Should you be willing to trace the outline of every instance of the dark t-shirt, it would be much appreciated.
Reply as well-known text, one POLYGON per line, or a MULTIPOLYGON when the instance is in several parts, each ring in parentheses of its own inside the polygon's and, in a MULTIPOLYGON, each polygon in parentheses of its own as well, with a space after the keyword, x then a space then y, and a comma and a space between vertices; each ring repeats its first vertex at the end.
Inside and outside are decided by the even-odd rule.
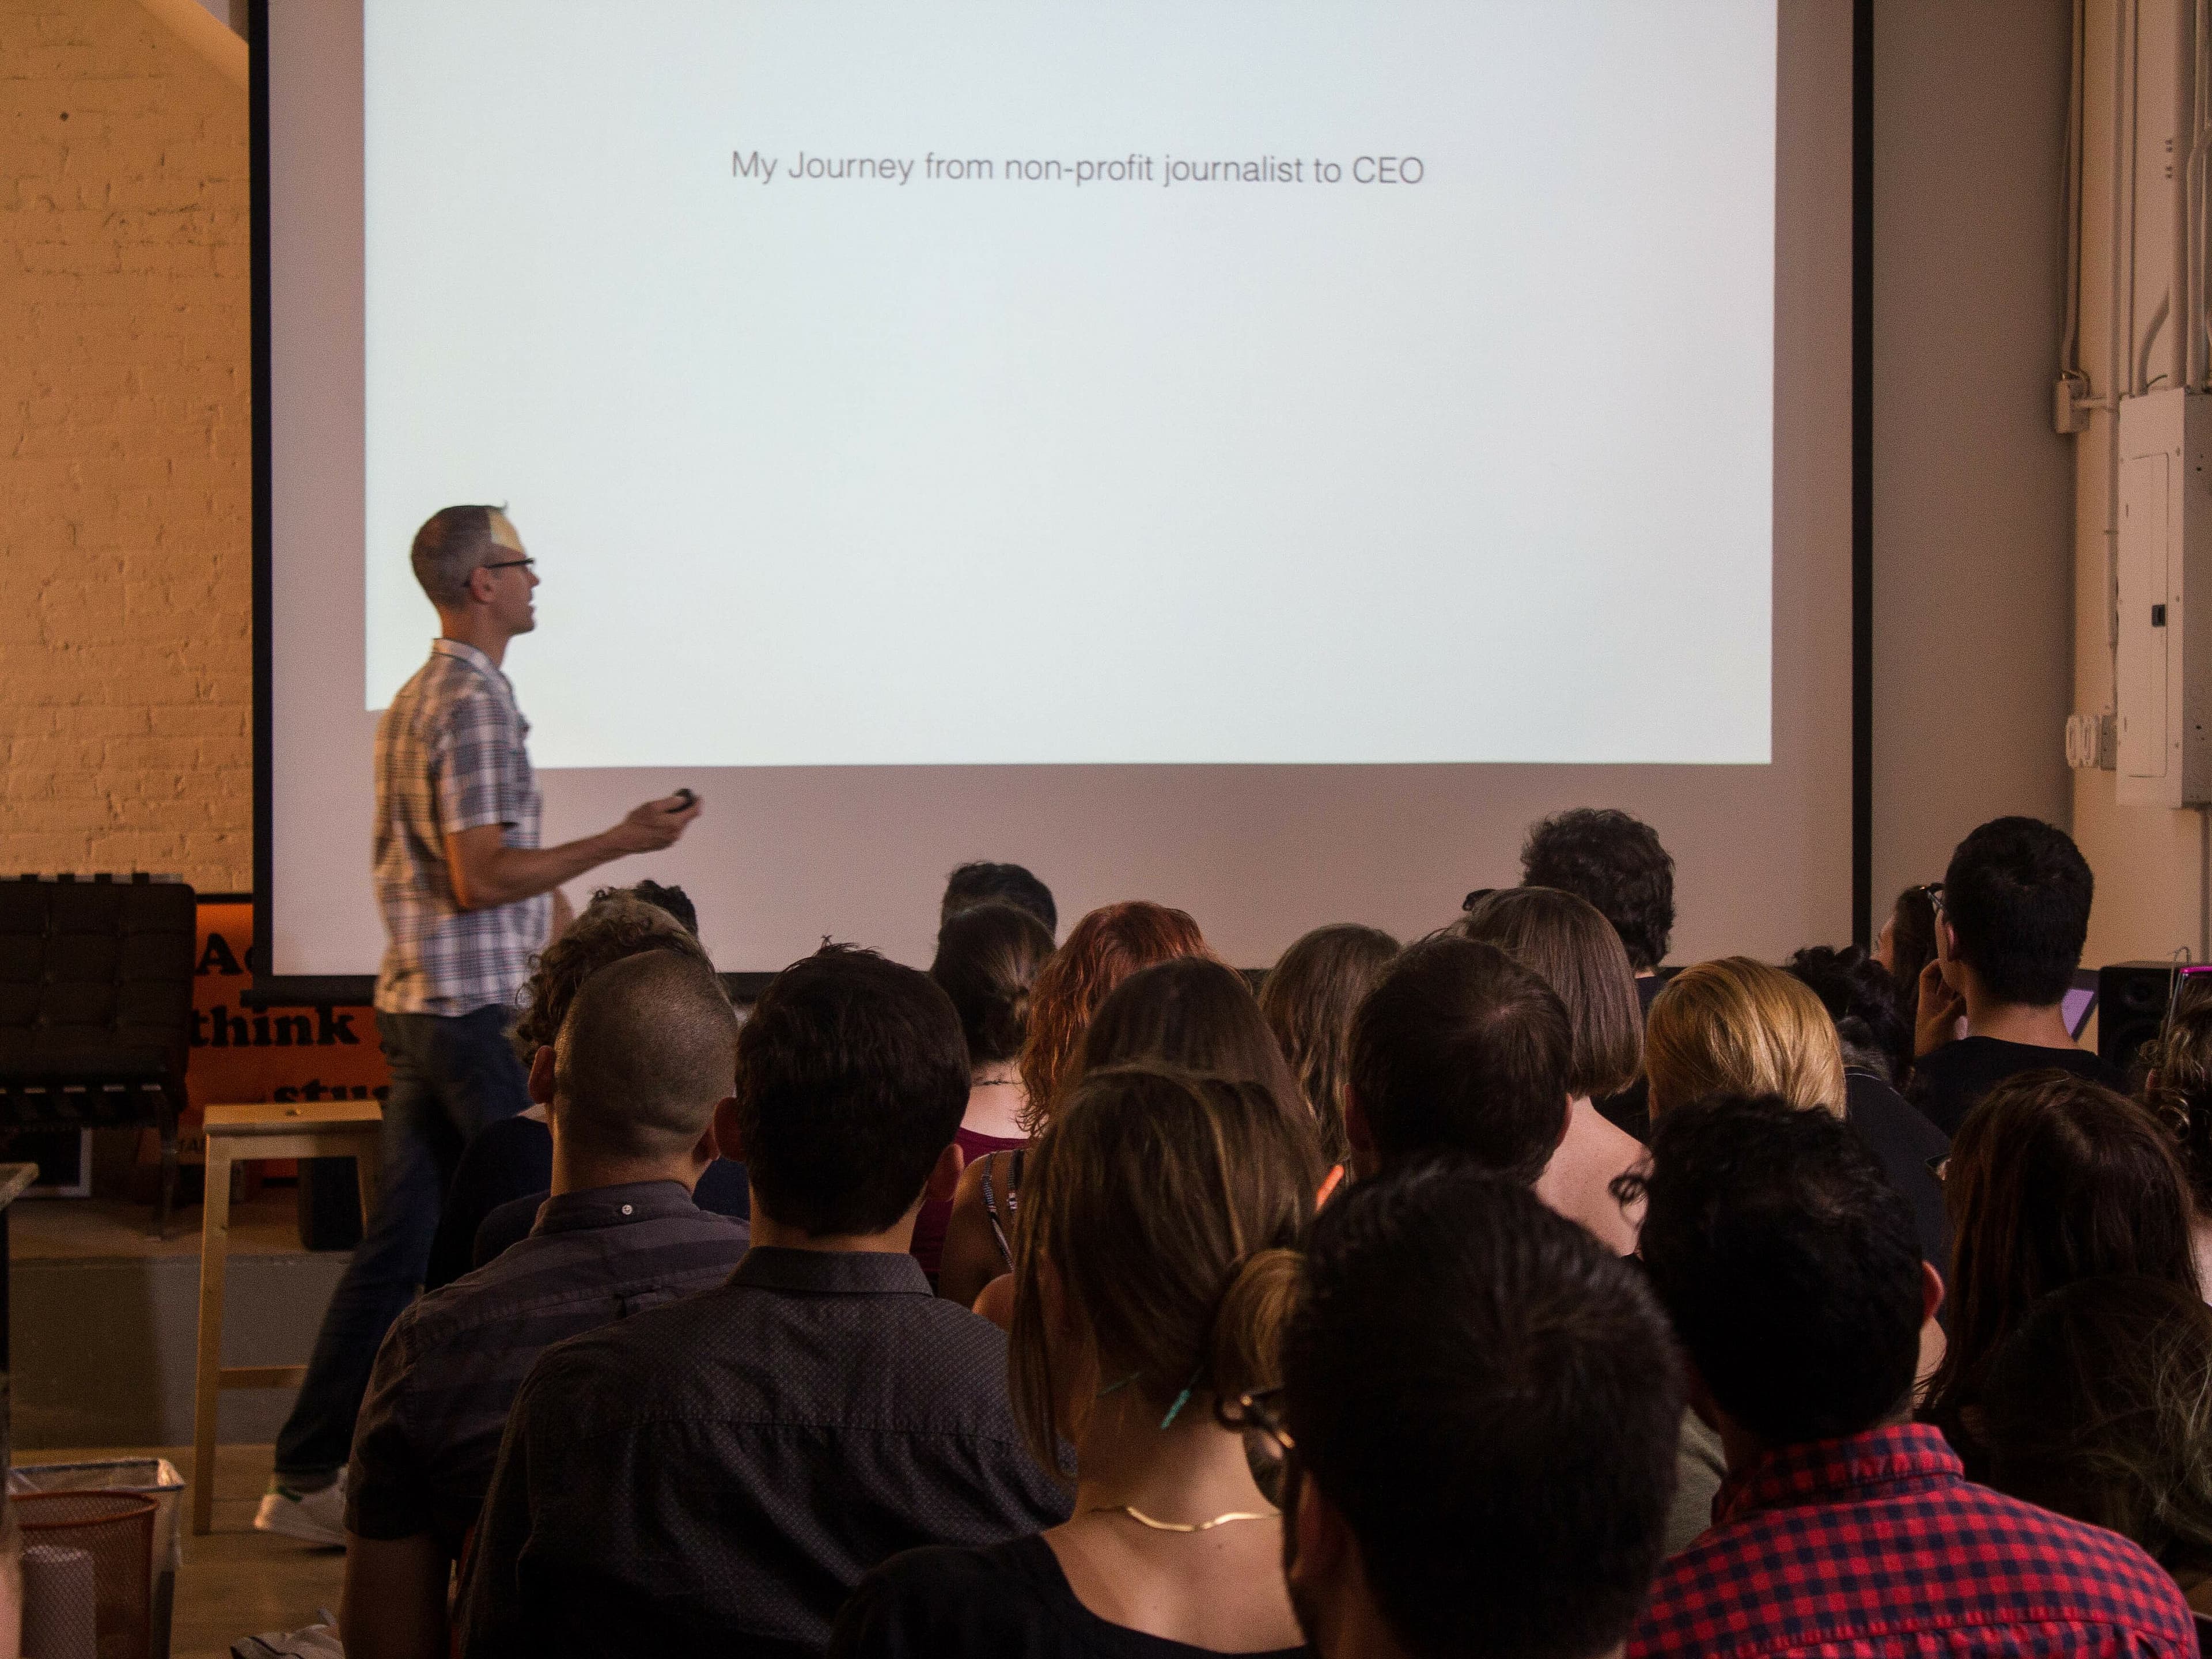
POLYGON ((1948 1155, 1948 1138, 1893 1088, 1885 1079, 1869 1072, 1851 1068, 1846 1073, 1847 1116, 1876 1156, 1890 1182, 1910 1203, 1923 1257, 1942 1273, 1948 1274, 1948 1232, 1942 1184, 1930 1164, 1948 1155))
POLYGON ((445 1198, 425 1273, 424 1289, 434 1291, 470 1272, 477 1261, 474 1248, 478 1229, 490 1212, 512 1200, 534 1195, 541 1199, 550 1190, 552 1170, 551 1132, 544 1122, 518 1115, 490 1125, 478 1133, 465 1148, 445 1198))
MULTIPOLYGON (((1004 1656, 1009 1659, 1197 1659, 1213 1652, 1109 1623, 1083 1606, 1042 1535, 979 1548, 925 1547, 896 1556, 864 1577, 837 1620, 828 1651, 833 1659, 959 1659, 959 1656, 1004 1656)), ((1249 1659, 1298 1659, 1312 1650, 1303 1647, 1249 1653, 1249 1659)))
POLYGON ((2018 1043, 1987 1036, 1972 1036, 1946 1044, 1917 1060, 1906 1097, 1948 1136, 1954 1136, 1968 1112, 1996 1085, 2013 1076, 2036 1070, 2061 1069, 2119 1090, 2125 1089, 2125 1077, 2096 1054, 2076 1048, 2058 1048, 2018 1043))

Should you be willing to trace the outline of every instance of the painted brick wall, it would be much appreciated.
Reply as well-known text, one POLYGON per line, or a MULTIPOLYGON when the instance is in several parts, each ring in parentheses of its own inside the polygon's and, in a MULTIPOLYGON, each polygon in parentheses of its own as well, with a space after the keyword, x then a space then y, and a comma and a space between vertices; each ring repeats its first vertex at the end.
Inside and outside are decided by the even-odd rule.
POLYGON ((252 878, 251 464, 248 114, 245 95, 128 0, 0 0, 0 873, 135 869, 182 875, 203 890, 243 890, 252 878))

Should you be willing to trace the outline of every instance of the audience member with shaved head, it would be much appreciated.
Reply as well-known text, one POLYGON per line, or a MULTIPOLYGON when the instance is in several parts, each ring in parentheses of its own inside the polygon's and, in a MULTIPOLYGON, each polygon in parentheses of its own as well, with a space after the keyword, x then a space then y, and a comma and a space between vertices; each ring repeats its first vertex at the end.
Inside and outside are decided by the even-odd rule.
MULTIPOLYGON (((935 1296, 908 1246, 924 1197, 949 1194, 961 1169, 955 1137, 971 1086, 969 1055, 952 1001, 928 976, 865 951, 830 946, 784 970, 763 994, 737 1042, 736 1091, 717 1117, 721 1151, 746 1163, 752 1194, 752 1248, 723 1285, 562 1344, 542 1357, 515 1398, 461 1601, 461 1651, 470 1659, 570 1655, 818 1652, 840 1606, 864 1573, 895 1553, 930 1542, 984 1546, 1031 1534, 1066 1517, 1068 1499, 1028 1455, 1007 1399, 1006 1337, 992 1324, 935 1296)), ((657 1109, 623 1124, 594 1120, 605 1145, 664 1123, 657 1109)))
POLYGON ((398 1320, 380 1350, 356 1437, 347 1498, 348 1559, 343 1630, 349 1650, 369 1659, 430 1659, 447 1652, 447 1583, 489 1486, 509 1403, 538 1356, 551 1344, 722 1282, 747 1249, 746 1224, 698 1210, 690 1193, 715 1151, 713 1121, 734 1079, 738 1023, 718 979, 702 956, 658 951, 625 957, 592 972, 575 993, 550 1046, 538 1048, 529 1078, 532 1097, 548 1108, 553 1147, 551 1192, 530 1236, 492 1263, 416 1302, 398 1320))

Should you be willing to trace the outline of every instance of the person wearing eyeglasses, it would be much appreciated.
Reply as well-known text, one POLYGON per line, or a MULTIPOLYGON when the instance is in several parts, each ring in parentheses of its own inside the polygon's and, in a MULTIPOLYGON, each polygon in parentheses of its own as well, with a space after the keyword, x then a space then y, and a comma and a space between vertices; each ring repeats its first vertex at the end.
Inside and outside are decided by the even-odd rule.
POLYGON ((374 999, 380 1038, 390 1065, 377 1207, 328 1307, 298 1400, 277 1440, 275 1476, 254 1519, 255 1528, 322 1545, 344 1544, 343 1473, 378 1346, 422 1279, 444 1194, 461 1152, 477 1131, 530 1107, 527 1079, 506 1036, 531 961, 569 919, 560 886, 605 862, 672 846, 700 810, 689 792, 641 805, 611 829, 550 849, 538 847, 542 804, 526 745, 529 728, 501 667, 508 644, 535 628, 533 562, 504 510, 479 505, 441 508, 419 529, 411 549, 412 569, 441 622, 428 661, 394 696, 376 729, 374 881, 388 939, 374 999))
POLYGON ((2094 887, 2093 873, 2069 835, 2038 819, 2011 816, 1982 824, 1957 846, 1943 881, 1925 890, 1935 908, 1936 955, 1920 976, 1913 1076, 1906 1095, 1946 1135, 1955 1135, 1972 1107, 1996 1084, 2018 1073, 2056 1067, 2120 1089, 2125 1079, 2100 1057, 2075 1045, 2062 1007, 2084 948, 2094 887), (1969 1035, 1955 1035, 1962 1013, 1969 1035))

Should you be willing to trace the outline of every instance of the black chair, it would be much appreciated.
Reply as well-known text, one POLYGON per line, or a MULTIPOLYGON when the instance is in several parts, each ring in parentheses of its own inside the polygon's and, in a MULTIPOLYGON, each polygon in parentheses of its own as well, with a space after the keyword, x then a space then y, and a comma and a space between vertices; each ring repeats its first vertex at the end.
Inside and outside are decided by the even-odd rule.
POLYGON ((44 1129, 155 1126, 161 1136, 161 1164, 155 1231, 165 1237, 175 1195, 179 1119, 185 1106, 196 933, 196 897, 190 885, 140 876, 30 877, 0 883, 0 1127, 44 1129))

